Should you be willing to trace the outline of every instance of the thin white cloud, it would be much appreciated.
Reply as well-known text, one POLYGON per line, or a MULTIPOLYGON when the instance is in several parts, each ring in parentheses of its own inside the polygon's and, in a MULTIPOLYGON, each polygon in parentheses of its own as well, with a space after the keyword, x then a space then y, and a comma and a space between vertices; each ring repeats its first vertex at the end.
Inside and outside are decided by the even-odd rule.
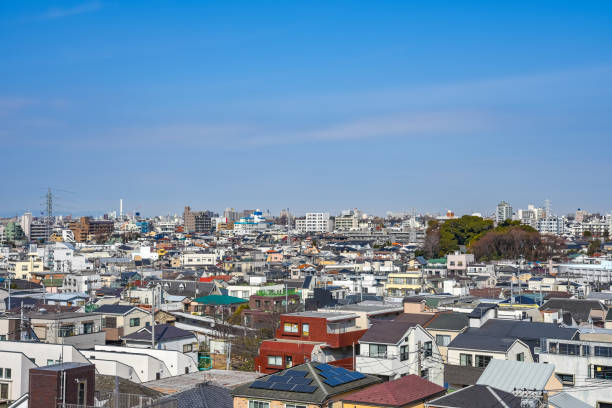
POLYGON ((47 11, 40 15, 36 16, 33 20, 41 21, 59 19, 71 16, 98 11, 103 7, 102 3, 98 1, 92 1, 83 3, 70 7, 53 7, 48 9, 47 11))

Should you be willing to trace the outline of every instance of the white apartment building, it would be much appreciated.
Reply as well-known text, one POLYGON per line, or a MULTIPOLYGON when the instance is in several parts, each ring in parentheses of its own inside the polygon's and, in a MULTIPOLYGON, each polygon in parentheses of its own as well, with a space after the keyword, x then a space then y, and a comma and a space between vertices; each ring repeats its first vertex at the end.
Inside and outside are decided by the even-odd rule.
POLYGON ((321 232, 319 233, 331 232, 333 229, 333 222, 330 218, 329 213, 307 213, 304 219, 296 219, 296 229, 301 232, 305 233, 310 232, 321 232))
POLYGON ((497 206, 495 216, 495 222, 498 224, 502 223, 506 220, 508 219, 512 219, 513 215, 513 213, 512 206, 508 203, 504 201, 501 201, 497 206))
POLYGON ((183 253, 180 258, 182 266, 187 267, 194 267, 208 265, 216 265, 217 261, 217 255, 213 253, 183 253))
POLYGON ((91 291, 99 289, 102 287, 102 281, 99 273, 90 272, 92 273, 80 274, 66 274, 62 286, 62 292, 67 293, 85 293, 89 294, 91 291))
POLYGON ((548 216, 538 220, 537 227, 538 231, 543 234, 547 234, 562 235, 566 232, 565 223, 565 218, 556 216, 548 216))

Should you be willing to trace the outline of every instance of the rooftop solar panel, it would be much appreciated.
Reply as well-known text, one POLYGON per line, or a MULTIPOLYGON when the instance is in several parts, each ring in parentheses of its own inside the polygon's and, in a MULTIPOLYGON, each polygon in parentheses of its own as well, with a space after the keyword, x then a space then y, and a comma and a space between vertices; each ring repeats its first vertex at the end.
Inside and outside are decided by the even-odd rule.
POLYGON ((333 369, 334 367, 328 364, 323 363, 316 366, 319 370, 326 370, 333 369))
POLYGON ((289 391, 295 386, 295 384, 285 383, 275 383, 272 389, 274 390, 289 391))
POLYGON ((268 384, 266 382, 262 381, 254 381, 250 386, 250 388, 256 388, 263 389, 267 389, 268 384))
POLYGON ((314 392, 317 388, 317 387, 309 385, 297 384, 292 390, 292 391, 297 392, 310 393, 314 392))
POLYGON ((270 382, 286 382, 291 378, 280 375, 272 375, 268 377, 267 381, 270 382))
POLYGON ((285 376, 298 377, 305 377, 307 373, 306 371, 293 370, 289 370, 284 373, 285 376))
POLYGON ((313 379, 307 378, 296 377, 292 377, 288 379, 287 383, 292 384, 305 384, 307 385, 311 383, 313 379))

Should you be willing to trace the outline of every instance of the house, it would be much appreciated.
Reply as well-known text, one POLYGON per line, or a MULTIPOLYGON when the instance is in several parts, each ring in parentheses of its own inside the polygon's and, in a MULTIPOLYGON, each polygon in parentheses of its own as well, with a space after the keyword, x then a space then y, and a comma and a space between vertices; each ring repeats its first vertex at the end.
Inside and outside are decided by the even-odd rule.
POLYGON ((28 315, 30 323, 36 336, 41 342, 57 344, 72 345, 78 348, 92 348, 96 345, 101 345, 105 344, 105 333, 102 329, 101 324, 101 315, 94 313, 64 312, 53 313, 49 312, 42 310, 28 315))
POLYGON ((274 323, 273 318, 275 314, 282 313, 289 309, 294 312, 300 303, 301 297, 293 288, 286 291, 266 290, 259 290, 255 295, 251 295, 248 302, 249 308, 242 311, 243 320, 245 325, 249 327, 256 328, 272 327, 274 323))
POLYGON ((562 315, 565 312, 570 314, 573 322, 579 325, 589 325, 592 323, 596 325, 603 326, 605 317, 608 309, 600 300, 578 299, 552 298, 542 305, 540 310, 544 311, 549 310, 560 310, 562 315))
POLYGON ((487 385, 507 392, 511 392, 518 389, 532 389, 543 390, 551 394, 558 392, 563 386, 559 378, 554 372, 555 367, 551 364, 535 363, 503 360, 495 359, 490 362, 478 380, 476 384, 481 385, 487 385))
MULTIPOLYGON (((153 329, 155 340, 155 349, 170 350, 178 351, 188 355, 197 362, 198 344, 197 339, 195 335, 189 331, 178 328, 167 324, 155 325, 153 329)), ((151 348, 153 335, 151 326, 147 326, 135 332, 127 335, 122 338, 126 347, 145 348, 151 348)))
POLYGON ((426 323, 423 327, 434 337, 443 361, 447 363, 447 347, 457 336, 468 328, 469 322, 469 318, 467 314, 463 313, 450 311, 451 312, 442 312, 438 313, 426 323))
POLYGON ((422 315, 410 315, 411 319, 401 316, 393 321, 376 321, 359 340, 359 353, 356 358, 356 369, 361 372, 378 376, 385 380, 399 378, 406 375, 413 374, 423 377, 439 385, 443 384, 443 363, 434 337, 421 326, 423 319, 431 319, 432 316, 422 315))
POLYGON ((291 408, 342 407, 341 399, 353 392, 381 382, 378 377, 371 376, 322 363, 309 362, 282 371, 277 374, 265 376, 255 381, 236 387, 232 392, 234 407, 247 408, 273 408, 278 407, 291 408))
POLYGON ((210 295, 193 299, 189 305, 189 311, 196 314, 214 316, 218 315, 223 320, 229 317, 242 305, 248 303, 248 300, 232 296, 224 295, 210 295))
POLYGON ((388 296, 396 296, 400 297, 409 295, 409 294, 421 291, 422 285, 422 272, 418 269, 410 270, 403 272, 399 272, 389 273, 387 282, 385 286, 386 292, 388 296))
POLYGON ((29 382, 29 370, 38 366, 24 354, 17 351, 0 351, 0 406, 5 406, 1 404, 9 404, 28 392, 29 382))
POLYGON ((333 364, 349 368, 354 368, 353 347, 357 345, 359 338, 367 331, 358 327, 356 322, 359 315, 348 312, 325 312, 308 311, 280 315, 280 326, 276 332, 275 339, 265 340, 261 344, 258 355, 255 359, 255 370, 265 373, 271 373, 310 361, 333 364))
POLYGON ((150 323, 150 313, 143 309, 134 306, 126 305, 114 305, 109 304, 103 305, 96 309, 96 313, 102 314, 102 327, 106 334, 106 342, 120 342, 121 338, 137 331, 144 327, 150 323))
POLYGON ((431 400, 446 394, 446 389, 416 375, 409 375, 395 380, 374 385, 364 389, 347 395, 341 399, 343 408, 418 408, 424 407, 424 403, 431 400))
POLYGON ((356 324, 359 329, 368 329, 374 321, 381 320, 393 320, 403 313, 403 306, 400 304, 388 303, 373 301, 368 301, 355 304, 336 306, 333 308, 319 308, 318 312, 334 312, 341 311, 353 313, 359 316, 356 320, 356 324))
POLYGON ((491 408, 495 407, 514 408, 523 408, 522 399, 510 393, 485 385, 472 385, 428 402, 425 405, 426 408, 491 408))

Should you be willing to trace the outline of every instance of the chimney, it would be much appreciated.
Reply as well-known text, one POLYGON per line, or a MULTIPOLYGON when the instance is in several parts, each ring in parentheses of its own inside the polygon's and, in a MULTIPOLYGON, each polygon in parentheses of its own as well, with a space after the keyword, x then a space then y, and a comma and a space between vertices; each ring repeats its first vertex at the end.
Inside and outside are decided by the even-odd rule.
POLYGON ((95 376, 95 367, 93 364, 70 362, 29 369, 29 406, 39 408, 56 408, 61 404, 72 404, 82 406, 94 406, 95 376))

